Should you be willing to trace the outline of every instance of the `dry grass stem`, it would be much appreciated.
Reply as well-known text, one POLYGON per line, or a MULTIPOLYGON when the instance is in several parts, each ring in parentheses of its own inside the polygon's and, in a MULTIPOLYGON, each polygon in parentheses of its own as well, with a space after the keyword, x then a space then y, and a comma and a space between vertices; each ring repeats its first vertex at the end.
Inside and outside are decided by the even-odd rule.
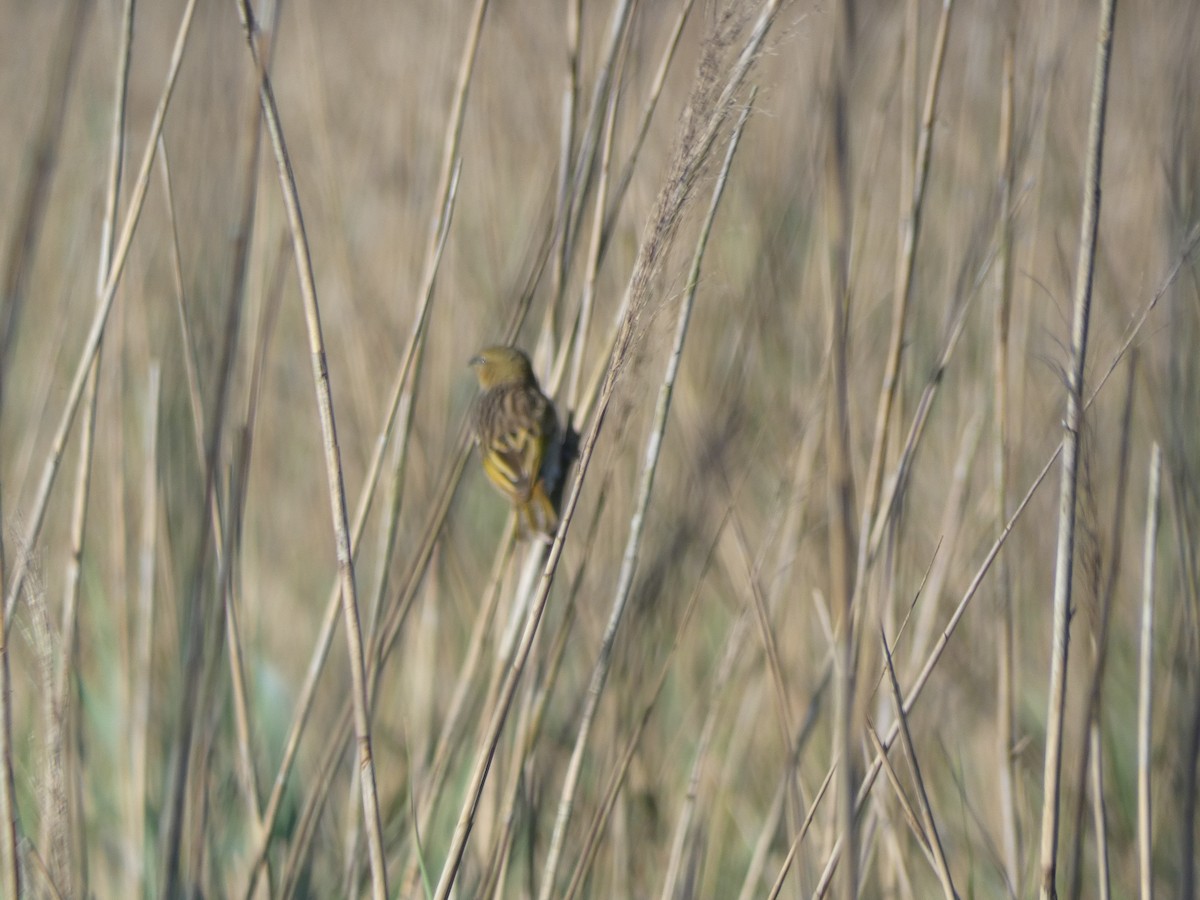
MULTIPOLYGON (((935 823, 931 806, 910 732, 899 685, 893 665, 886 635, 881 632, 881 644, 884 653, 899 731, 909 761, 916 790, 926 837, 945 896, 952 899, 958 896, 954 887, 939 832, 935 823)), ((879 753, 881 760, 885 754, 879 753)))
POLYGON ((173 48, 168 71, 154 116, 138 173, 135 179, 121 233, 112 256, 112 263, 73 376, 64 407, 43 470, 29 516, 30 523, 22 541, 25 552, 19 555, 5 585, 4 628, 10 628, 14 609, 27 573, 27 554, 33 550, 41 531, 49 499, 72 425, 115 298, 117 286, 127 258, 134 233, 142 211, 157 146, 178 74, 196 5, 195 0, 189 0, 183 13, 173 48))
POLYGON ((1097 896, 1102 900, 1107 900, 1111 895, 1111 875, 1107 820, 1107 803, 1105 798, 1103 742, 1101 738, 1099 723, 1093 722, 1089 729, 1088 737, 1090 750, 1090 762, 1089 771, 1092 787, 1093 822, 1096 838, 1097 896))
POLYGON ((18 828, 13 761, 14 757, 11 702, 11 678, 8 640, 4 629, 0 629, 0 878, 9 897, 21 897, 21 866, 18 841, 18 828))
MULTIPOLYGON (((753 105, 753 93, 733 130, 722 168, 717 177, 707 215, 702 225, 687 281, 687 288, 680 304, 672 347, 658 395, 653 421, 646 445, 636 500, 608 619, 592 673, 567 773, 565 778, 546 863, 543 871, 539 897, 548 900, 554 889, 559 860, 591 727, 608 677, 614 643, 629 600, 637 564, 643 527, 652 492, 663 440, 670 412, 674 385, 679 369, 703 259, 712 226, 742 132, 753 105)), ((602 188, 598 195, 598 208, 604 208, 602 188)))
POLYGON ((756 0, 433 2, 162 4, 0 4, 0 356, 0 897, 148 896, 481 898, 1027 897, 1190 896, 1195 884, 1200 732, 1200 445, 1194 432, 1200 337, 1200 127, 1181 111, 1196 107, 1200 14, 1191 0, 1164 0, 1113 26, 1112 0, 1096 12, 1013 4, 756 0), (543 471, 561 527, 544 542, 524 533, 476 458, 471 356, 492 344, 524 349, 567 437, 543 471), (1157 441, 1156 486, 1134 477, 1157 441))
POLYGON ((1083 749, 1083 757, 1076 780, 1075 838, 1074 842, 1071 896, 1076 899, 1082 895, 1082 855, 1084 832, 1083 822, 1088 796, 1087 784, 1089 777, 1093 784, 1092 808, 1097 847, 1097 864, 1102 873, 1100 891, 1105 892, 1108 883, 1107 834, 1103 779, 1103 768, 1089 765, 1091 755, 1101 747, 1100 716, 1102 708, 1103 682, 1107 664, 1110 642, 1109 633, 1113 602, 1122 560, 1121 549, 1132 440, 1132 427, 1137 366, 1135 353, 1130 358, 1120 434, 1120 445, 1112 523, 1109 540, 1112 548, 1099 590, 1097 621, 1093 624, 1091 668, 1087 702, 1084 706, 1081 731, 1089 735, 1083 749))
POLYGON ((131 892, 139 890, 146 877, 141 847, 145 846, 148 748, 151 740, 150 721, 151 689, 153 685, 153 626, 159 506, 158 445, 161 376, 159 366, 150 370, 146 402, 141 548, 138 569, 139 574, 134 645, 130 670, 130 740, 128 761, 130 770, 129 825, 125 883, 131 892))
POLYGON ((265 122, 278 169, 282 193, 291 231, 309 339, 325 455, 336 547, 342 607, 350 659, 355 731, 365 825, 375 900, 384 900, 389 895, 371 737, 366 666, 359 613, 343 474, 310 251, 299 204, 294 175, 286 147, 270 81, 257 48, 258 35, 253 13, 244 1, 239 7, 251 52, 260 78, 259 89, 265 122))
POLYGON ((63 24, 57 31, 57 40, 50 55, 51 66, 31 154, 32 172, 25 178, 20 200, 15 204, 17 212, 4 259, 0 315, 0 418, 3 413, 7 390, 10 360, 29 288, 36 249, 42 234, 48 194, 57 165, 70 86, 79 60, 81 42, 90 7, 86 0, 75 0, 63 9, 63 24))
MULTIPOLYGON (((768 1, 736 61, 731 66, 716 99, 703 94, 714 86, 699 79, 698 103, 688 111, 698 122, 686 116, 674 163, 653 212, 629 283, 630 307, 618 336, 590 428, 581 445, 575 479, 565 501, 559 530, 551 548, 530 610, 516 655, 497 700, 468 785, 467 795, 434 897, 445 900, 453 886, 474 820, 475 811, 520 675, 526 663, 548 598, 550 586, 562 553, 563 543, 617 378, 627 362, 636 335, 638 320, 650 302, 649 292, 662 264, 662 258, 675 233, 684 207, 729 108, 732 97, 741 84, 779 7, 768 1)), ((714 40, 713 51, 720 47, 714 40)))
MULTIPOLYGON (((980 588, 984 579, 1018 521, 1057 460, 1060 453, 1056 450, 1034 479, 1030 487, 984 558, 949 620, 909 689, 905 701, 905 714, 910 713, 959 624, 969 604, 980 588)), ((830 853, 816 891, 822 893, 827 890, 842 852, 840 841, 830 853)), ((858 791, 856 807, 862 807, 879 772, 881 762, 877 756, 869 767, 858 791)), ((898 734, 899 723, 893 725, 883 740, 884 747, 890 749, 898 734)), ((835 771, 838 761, 829 770, 830 776, 835 771)))
POLYGON ((937 863, 932 854, 928 836, 901 783, 900 776, 896 771, 873 725, 868 725, 866 729, 872 745, 882 764, 882 770, 886 777, 900 806, 905 821, 931 867, 936 870, 937 863))
MULTIPOLYGON (((997 163, 999 186, 998 230, 999 234, 998 260, 995 267, 996 293, 994 302, 995 342, 994 404, 995 436, 993 467, 997 529, 1002 528, 1008 514, 1009 460, 1011 437, 1009 386, 1010 325, 1012 304, 1013 238, 1013 185, 1015 166, 1013 157, 1014 101, 1014 47, 1011 33, 1004 47, 999 148, 997 163)), ((1014 679, 1015 632, 1011 577, 1007 558, 1001 558, 997 575, 998 611, 997 673, 998 685, 997 724, 997 754, 1000 767, 997 785, 1001 817, 1001 833, 1008 893, 1015 900, 1021 882, 1021 836, 1018 829, 1015 794, 1016 776, 1013 757, 1015 705, 1014 679)))
MULTIPOLYGON (((895 400, 912 288, 914 263, 919 239, 932 151, 933 128, 944 68, 945 53, 953 4, 951 0, 943 0, 926 87, 918 141, 913 162, 910 205, 904 212, 900 227, 890 335, 872 442, 872 455, 867 474, 864 497, 864 533, 878 528, 879 500, 889 424, 895 400)), ((916 47, 909 47, 908 51, 915 63, 916 47)), ((860 559, 860 580, 864 563, 860 559)), ((910 45, 916 35, 910 32, 910 45)))
POLYGON ((1137 768, 1138 774, 1137 833, 1140 897, 1144 900, 1151 900, 1153 893, 1151 794, 1151 746, 1152 724, 1155 569, 1156 565, 1162 454, 1156 442, 1152 449, 1149 473, 1148 502, 1145 529, 1141 610, 1137 724, 1137 768))
POLYGON ((825 149, 825 185, 823 193, 828 240, 826 279, 828 318, 828 393, 825 417, 829 530, 828 549, 829 590, 833 625, 834 692, 831 754, 842 761, 835 771, 833 821, 838 845, 847 845, 849 862, 842 870, 840 889, 843 900, 856 896, 859 883, 857 838, 853 799, 856 770, 852 750, 859 728, 855 710, 855 636, 853 626, 853 596, 859 581, 855 576, 855 559, 862 534, 855 532, 853 471, 849 464, 850 423, 848 374, 851 240, 852 235, 848 132, 848 94, 854 42, 853 5, 847 0, 837 5, 834 27, 827 120, 828 145, 825 149))
POLYGON ((1049 685, 1040 854, 1041 876, 1040 893, 1043 900, 1056 899, 1063 730, 1076 521, 1076 504, 1083 421, 1083 389, 1100 207, 1100 183, 1115 0, 1105 0, 1100 9, 1098 45, 1093 85, 1084 182, 1084 198, 1075 285, 1063 444, 1063 465, 1061 481, 1053 601, 1053 634, 1049 685))

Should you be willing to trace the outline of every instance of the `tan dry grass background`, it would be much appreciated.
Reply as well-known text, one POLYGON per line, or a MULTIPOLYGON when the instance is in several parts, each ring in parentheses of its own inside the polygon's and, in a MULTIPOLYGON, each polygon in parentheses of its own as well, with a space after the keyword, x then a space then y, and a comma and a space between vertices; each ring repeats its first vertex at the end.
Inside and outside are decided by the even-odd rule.
MULTIPOLYGON (((217 472, 228 531, 256 789, 241 769, 224 621, 213 612, 198 707, 183 710, 186 604, 196 578, 206 610, 221 598, 215 556, 194 560, 201 530, 210 527, 176 308, 170 224, 158 162, 104 337, 75 655, 61 643, 78 421, 38 540, 23 547, 39 480, 94 308, 119 33, 119 4, 88 4, 10 354, 4 359, 0 454, 7 592, 16 559, 28 553, 31 574, 10 626, 11 720, 22 887, 32 897, 164 892, 167 785, 181 716, 194 717, 194 748, 180 853, 181 891, 240 897, 246 891, 257 831, 337 569, 307 337, 270 147, 264 143, 238 342, 217 472), (153 526, 152 669, 148 682, 135 671, 146 471, 157 488, 153 526), (68 659, 74 723, 61 756, 52 751, 46 664, 68 659), (131 810, 135 702, 148 689, 146 803, 131 810), (156 459, 145 458, 150 370, 161 368, 156 459), (47 807, 52 762, 62 765, 72 809, 47 807), (263 373, 253 422, 246 421, 253 358, 263 373)), ((834 6, 785 4, 748 79, 758 90, 705 256, 629 606, 584 759, 557 881, 544 889, 560 897, 580 861, 588 824, 665 665, 657 696, 581 891, 588 897, 657 897, 680 849, 673 897, 765 896, 776 878, 833 758, 826 416, 829 393, 828 234, 823 208, 834 6), (793 768, 783 733, 814 716, 793 768), (717 683, 730 630, 747 628, 725 680, 717 683), (769 670, 756 589, 780 666, 769 670)), ((912 607, 894 653, 905 693, 997 535, 993 353, 1002 57, 1008 33, 1015 49, 1008 509, 1013 510, 1060 441, 1096 23, 1095 3, 955 3, 939 102, 886 474, 890 473, 957 314, 966 310, 900 505, 857 599, 859 778, 874 754, 866 723, 883 735, 896 717, 881 669, 879 627, 892 639, 912 607)), ((1161 897, 1194 891, 1197 751, 1200 746, 1200 294, 1193 260, 1171 282, 1134 339, 1132 427, 1123 434, 1126 352, 1085 418, 1069 681, 1059 896, 1100 897, 1097 828, 1089 806, 1075 819, 1083 723, 1106 568, 1119 556, 1100 705, 1106 832, 1113 896, 1136 896, 1137 653, 1152 442, 1165 450, 1160 538, 1157 546, 1150 784, 1153 882, 1161 897), (1128 480, 1124 516, 1111 539, 1119 481, 1128 480)), ((271 72, 308 230, 352 517, 417 308, 469 3, 283 4, 271 72)), ((566 64, 567 3, 494 3, 467 98, 455 212, 432 294, 393 549, 383 552, 392 444, 355 568, 365 630, 383 570, 385 603, 397 603, 421 544, 473 391, 467 359, 501 337, 553 223, 566 64)), ((459 872, 458 897, 483 896, 489 861, 505 860, 493 896, 538 896, 559 796, 626 542, 651 417, 689 258, 728 135, 726 126, 654 293, 656 312, 611 405, 459 872), (540 729, 523 749, 530 712, 545 703, 540 729)), ((1031 896, 1041 880, 1038 854, 1054 546, 1056 466, 1017 522, 999 557, 1005 561, 1015 622, 1015 883, 1007 883, 999 787, 999 588, 995 567, 963 616, 908 722, 954 883, 962 896, 1031 896)), ((1191 2, 1125 2, 1117 10, 1086 396, 1169 276, 1198 220, 1200 18, 1191 2)), ((392 895, 422 896, 413 877, 419 806, 507 513, 471 460, 381 678, 371 719, 392 895)), ((238 190, 251 62, 233 3, 198 5, 164 136, 198 378, 210 429, 242 197, 238 190)), ((918 126, 904 78, 905 10, 898 4, 860 3, 846 97, 853 239, 849 270, 849 460, 861 503, 892 307, 906 135, 918 126)), ((319 769, 350 704, 349 665, 339 623, 256 893, 308 896, 366 893, 371 888, 350 740, 329 774, 319 769), (307 836, 300 816, 311 798, 330 791, 307 836)), ((700 3, 689 20, 622 203, 611 221, 582 368, 585 379, 605 363, 609 336, 668 163, 703 41, 718 12, 700 3)), ((22 235, 18 201, 34 172, 34 140, 71 5, 4 2, 0 27, 0 247, 22 235)), ((502 670, 501 640, 526 544, 504 578, 496 620, 467 689, 446 779, 418 839, 430 889, 437 882, 502 670)), ((876 781, 857 825, 861 895, 926 897, 939 890, 892 783, 876 781)), ((135 12, 121 221, 160 90, 183 3, 138 4, 135 12)), ((636 126, 680 4, 644 2, 633 14, 616 107, 613 181, 633 148, 636 126)), ((590 181, 561 303, 547 269, 518 339, 548 373, 551 354, 567 347, 584 283, 596 185, 590 181)), ((824 797, 782 883, 784 897, 816 888, 836 837, 833 797, 824 797)), ((582 3, 579 144, 612 12, 608 4, 582 3)), ((917 97, 922 97, 940 4, 919 1, 917 97)), ((910 802, 917 803, 903 749, 891 761, 910 802)))

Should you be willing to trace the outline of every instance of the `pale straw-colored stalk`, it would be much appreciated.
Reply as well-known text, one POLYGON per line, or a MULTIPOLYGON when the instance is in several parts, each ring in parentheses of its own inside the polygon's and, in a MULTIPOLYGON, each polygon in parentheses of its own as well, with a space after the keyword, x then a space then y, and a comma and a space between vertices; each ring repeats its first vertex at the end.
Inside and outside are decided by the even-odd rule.
POLYGON ((98 350, 144 203, 159 138, 174 89, 195 10, 196 0, 189 0, 181 18, 162 91, 151 123, 138 173, 134 182, 122 230, 116 244, 107 279, 96 308, 68 390, 64 408, 55 431, 30 510, 26 517, 28 524, 20 544, 22 551, 15 560, 13 570, 6 584, 4 604, 4 629, 11 628, 13 610, 28 572, 29 554, 33 552, 41 532, 49 499, 62 459, 67 439, 82 397, 92 362, 98 350))
MULTIPOLYGON (((0 883, 9 897, 21 897, 21 867, 18 846, 18 828, 13 759, 13 738, 11 712, 11 680, 8 647, 8 635, 4 629, 0 629, 0 883)), ((0 566, 0 574, 5 574, 2 570, 7 567, 0 566)))
POLYGON ((126 866, 126 886, 130 897, 141 894, 145 876, 144 848, 145 844, 148 748, 150 743, 150 695, 154 682, 152 672, 154 597, 159 504, 158 441, 160 370, 157 364, 151 367, 146 403, 141 534, 138 568, 138 588, 132 660, 130 668, 132 690, 129 717, 130 816, 126 866))
POLYGON ((702 226, 678 315, 672 348, 663 377, 647 442, 637 495, 608 620, 593 669, 561 795, 539 890, 539 900, 548 900, 553 894, 567 827, 569 822, 591 728, 607 680, 617 633, 629 599, 640 550, 645 518, 651 496, 690 318, 699 282, 702 261, 735 152, 753 104, 752 95, 733 130, 723 166, 715 184, 707 215, 702 226))
POLYGON ((1076 504, 1084 409, 1084 378, 1100 207, 1100 181, 1115 0, 1103 0, 1099 16, 1099 29, 1083 187, 1084 198, 1075 285, 1064 428, 1053 605, 1050 672, 1047 696, 1047 728, 1044 764, 1040 857, 1040 894, 1043 900, 1056 900, 1063 741, 1076 523, 1076 504))
POLYGON ((1154 443, 1151 454, 1143 562, 1136 742, 1137 746, 1137 839, 1140 900, 1153 900, 1153 888, 1151 796, 1152 778, 1151 744, 1152 726, 1155 566, 1158 531, 1162 457, 1159 445, 1154 443))
MULTIPOLYGON (((1022 500, 1016 505, 1005 526, 985 556, 935 645, 930 652, 906 696, 905 711, 910 712, 946 648, 967 609, 1016 524, 1061 454, 1063 447, 1061 442, 1052 452, 1031 483, 1022 500)), ((1174 283, 1200 243, 1200 226, 1195 226, 1152 297, 1144 304, 1132 321, 1123 340, 1084 404, 1084 410, 1090 407, 1140 334, 1151 312, 1174 283)), ((829 855, 817 890, 824 895, 842 852, 841 844, 836 842, 829 855)), ((877 757, 868 768, 859 790, 858 806, 862 805, 879 772, 880 762, 877 757)), ((897 734, 894 726, 883 738, 883 745, 890 750, 897 734)), ((831 779, 838 765, 836 758, 826 774, 831 779)), ((794 853, 790 853, 784 864, 789 864, 794 853)), ((820 800, 814 800, 814 809, 820 800)))
MULTIPOLYGON (((879 505, 888 432, 895 400, 904 345, 904 334, 912 291, 914 265, 923 216, 934 133, 934 124, 944 68, 945 53, 953 5, 951 0, 943 0, 925 92, 919 136, 912 167, 911 200, 901 219, 899 232, 891 327, 871 446, 872 450, 864 489, 862 533, 864 537, 878 528, 878 518, 885 515, 886 506, 879 505)), ((866 546, 861 546, 855 587, 860 588, 867 561, 866 546)))
POLYGON ((1120 434, 1115 496, 1109 542, 1111 549, 1106 560, 1103 584, 1099 586, 1098 619, 1093 625, 1092 652, 1087 699, 1082 710, 1082 732, 1088 734, 1075 784, 1076 808, 1074 817, 1073 876, 1070 896, 1075 900, 1082 896, 1083 878, 1082 856, 1084 811, 1088 800, 1087 780, 1092 782, 1091 796, 1097 861, 1099 896, 1108 900, 1110 875, 1105 793, 1102 766, 1089 764, 1093 754, 1102 753, 1101 718, 1104 675, 1106 669, 1111 612, 1121 565, 1133 413, 1137 366, 1136 354, 1132 354, 1129 364, 1120 434))
POLYGON ((562 553, 564 541, 601 428, 618 379, 627 364, 634 343, 645 323, 641 321, 652 302, 650 293, 661 268, 666 250, 676 233, 681 216, 735 96, 755 59, 779 8, 778 0, 767 0, 734 63, 718 76, 723 78, 719 95, 703 98, 697 122, 684 118, 685 135, 651 216, 628 287, 629 305, 610 360, 592 424, 581 444, 575 478, 564 502, 562 519, 537 588, 516 655, 495 704, 467 786, 466 795, 435 894, 437 900, 446 900, 455 882, 480 797, 520 678, 527 662, 562 553))
MULTIPOLYGON (((395 488, 383 530, 385 547, 394 547, 400 508, 400 491, 411 428, 411 416, 436 282, 454 209, 461 166, 460 144, 467 97, 473 78, 488 0, 476 0, 460 60, 457 81, 443 143, 437 205, 431 220, 429 239, 420 286, 418 311, 389 395, 386 417, 379 433, 356 506, 350 547, 358 547, 383 467, 387 445, 397 431, 398 446, 393 457, 392 475, 395 488)), ((340 590, 336 584, 331 593, 285 744, 283 757, 276 773, 253 858, 246 894, 251 895, 266 858, 270 837, 311 709, 317 684, 324 667, 338 618, 340 590)), ((376 628, 386 583, 381 576, 379 592, 371 606, 371 626, 366 633, 373 646, 380 643, 376 628)), ((368 686, 374 682, 375 653, 368 660, 368 686)), ((460 458, 465 457, 465 441, 461 441, 460 458)), ((461 462, 453 468, 461 473, 461 462)), ((455 473, 450 484, 458 481, 455 473)))
MULTIPOLYGON (((896 723, 899 727, 899 734, 908 757, 915 786, 925 833, 944 895, 950 900, 956 900, 957 896, 939 833, 933 815, 932 807, 928 796, 909 728, 902 697, 886 635, 881 633, 881 640, 896 717, 896 723)), ((885 755, 881 753, 880 760, 885 755)))
POLYGON ((700 589, 712 561, 715 549, 723 534, 729 517, 727 513, 721 520, 701 566, 699 575, 654 684, 641 707, 633 728, 610 771, 604 791, 591 819, 566 890, 561 896, 563 900, 573 900, 581 889, 590 871, 600 844, 600 839, 612 817, 615 805, 626 779, 631 761, 659 699, 683 637, 698 605, 700 589))
MULTIPOLYGON (((69 840, 71 815, 79 801, 69 793, 78 776, 71 768, 78 758, 69 748, 75 717, 71 704, 73 671, 77 662, 78 609, 86 524, 91 487, 100 357, 98 351, 87 377, 70 530, 70 550, 66 565, 61 632, 60 658, 57 674, 49 688, 52 709, 47 758, 49 764, 46 797, 56 812, 47 809, 42 821, 43 851, 49 855, 49 870, 55 881, 74 895, 83 891, 79 865, 75 864, 69 840), (52 845, 48 840, 52 828, 57 837, 52 845)), ((103 290, 112 260, 112 243, 117 224, 117 213, 125 146, 125 120, 134 0, 127 0, 123 5, 116 63, 109 162, 106 181, 96 288, 98 298, 103 290)), ((126 852, 143 846, 131 843, 126 852)))
MULTIPOLYGON (((62 8, 62 23, 50 54, 51 64, 45 84, 44 101, 29 156, 29 171, 20 180, 19 198, 13 203, 14 213, 3 260, 3 271, 0 283, 0 414, 3 413, 13 347, 28 293, 36 256, 36 250, 41 238, 53 177, 56 171, 73 75, 79 60, 83 33, 91 5, 85 0, 74 0, 62 8)), ((32 87, 37 82, 29 77, 28 84, 32 87)))
POLYGON ((365 826, 372 879, 372 892, 375 900, 387 900, 387 876, 372 749, 365 657, 360 622, 344 480, 312 262, 294 176, 270 80, 259 56, 254 16, 246 0, 239 7, 248 39, 248 45, 260 77, 259 87, 263 116, 278 170, 283 200, 292 234, 298 276, 305 313, 323 442, 334 532, 341 597, 351 671, 353 709, 365 826))
MULTIPOLYGON (((998 214, 999 251, 995 272, 996 288, 994 303, 994 413, 995 419, 993 471, 997 528, 1001 528, 1008 515, 1009 451, 1011 429, 1009 419, 1009 339, 1012 297, 1013 197, 1014 38, 1010 32, 1004 48, 1001 96, 1000 141, 997 164, 1000 196, 998 214)), ((997 574, 997 681, 997 756, 999 764, 997 787, 1000 802, 1001 834, 1006 879, 1010 898, 1015 898, 1020 884, 1020 842, 1015 804, 1015 776, 1013 755, 1015 707, 1015 670, 1014 661, 1015 619, 1007 557, 1001 557, 997 574)))
MULTIPOLYGON (((963 617, 970 602, 974 598, 1013 529, 1058 458, 1057 449, 1034 479, 1023 499, 1017 505, 1004 530, 998 535, 976 572, 917 676, 906 694, 904 707, 906 715, 910 713, 963 617)), ((827 892, 843 852, 842 840, 838 839, 832 848, 814 894, 822 897, 827 892)), ((877 755, 868 768, 858 791, 856 809, 862 807, 881 769, 881 761, 877 755)), ((899 723, 894 723, 882 740, 883 746, 889 751, 898 735, 899 723)), ((830 780, 841 761, 836 759, 826 775, 830 780)), ((818 801, 814 800, 814 810, 818 801)))

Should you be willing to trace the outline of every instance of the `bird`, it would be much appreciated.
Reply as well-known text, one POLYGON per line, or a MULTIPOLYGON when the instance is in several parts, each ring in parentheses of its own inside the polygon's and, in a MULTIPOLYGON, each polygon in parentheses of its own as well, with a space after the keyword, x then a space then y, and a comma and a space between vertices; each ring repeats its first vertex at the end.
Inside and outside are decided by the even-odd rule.
POLYGON ((559 517, 552 496, 561 477, 559 453, 560 429, 554 404, 541 390, 528 356, 520 349, 510 346, 492 346, 482 350, 468 363, 477 376, 480 392, 473 411, 473 431, 484 471, 490 481, 513 505, 522 534, 546 538, 556 533, 559 517))

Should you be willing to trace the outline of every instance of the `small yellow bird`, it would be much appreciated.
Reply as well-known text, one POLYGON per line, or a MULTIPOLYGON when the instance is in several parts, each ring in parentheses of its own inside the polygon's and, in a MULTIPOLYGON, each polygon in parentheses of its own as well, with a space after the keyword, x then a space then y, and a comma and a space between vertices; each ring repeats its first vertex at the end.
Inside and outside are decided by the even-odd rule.
POLYGON ((493 484, 513 505, 523 532, 553 535, 558 525, 558 514, 550 495, 559 478, 551 469, 559 468, 558 451, 559 425, 553 402, 542 393, 527 355, 515 347, 495 346, 484 349, 470 361, 482 391, 475 405, 473 420, 476 441, 485 473, 493 484))

